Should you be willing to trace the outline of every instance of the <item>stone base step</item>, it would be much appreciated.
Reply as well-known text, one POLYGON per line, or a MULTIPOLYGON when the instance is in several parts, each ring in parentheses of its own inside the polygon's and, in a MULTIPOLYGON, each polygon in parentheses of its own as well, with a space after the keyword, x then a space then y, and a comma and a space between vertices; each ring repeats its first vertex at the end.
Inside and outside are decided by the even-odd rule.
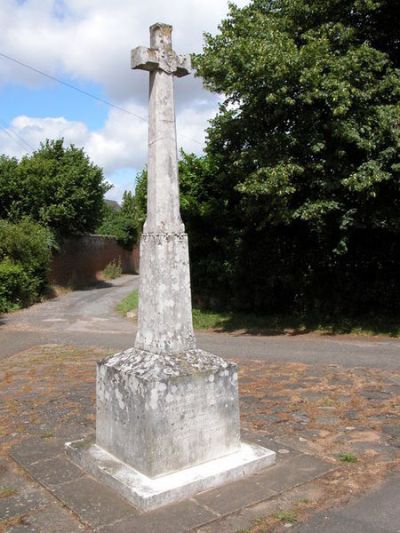
POLYGON ((156 478, 149 478, 121 461, 94 443, 93 439, 87 440, 83 440, 66 443, 65 448, 67 454, 72 461, 98 480, 113 489, 137 508, 143 511, 149 511, 171 503, 186 499, 200 492, 237 480, 274 464, 276 456, 275 452, 260 446, 242 442, 238 451, 229 455, 186 469, 156 478))

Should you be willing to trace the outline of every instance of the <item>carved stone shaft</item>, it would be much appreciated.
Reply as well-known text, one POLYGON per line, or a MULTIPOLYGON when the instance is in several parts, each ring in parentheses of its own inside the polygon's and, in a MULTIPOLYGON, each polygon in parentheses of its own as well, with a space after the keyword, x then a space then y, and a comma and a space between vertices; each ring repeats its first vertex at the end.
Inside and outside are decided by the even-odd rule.
POLYGON ((150 29, 151 49, 140 47, 132 51, 132 67, 150 71, 149 111, 147 216, 140 245, 141 271, 139 294, 138 329, 135 345, 136 348, 154 353, 181 353, 195 348, 192 322, 188 244, 180 214, 179 201, 178 164, 176 134, 174 94, 174 76, 182 76, 190 72, 190 58, 179 56, 172 50, 172 27, 164 24, 155 24, 150 29))

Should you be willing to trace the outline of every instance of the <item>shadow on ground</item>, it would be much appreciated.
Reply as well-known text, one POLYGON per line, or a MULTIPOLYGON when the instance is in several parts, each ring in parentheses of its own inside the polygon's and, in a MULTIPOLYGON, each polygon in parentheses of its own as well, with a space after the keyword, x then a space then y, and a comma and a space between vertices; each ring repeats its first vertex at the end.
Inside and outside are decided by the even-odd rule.
POLYGON ((270 336, 281 335, 297 336, 315 332, 329 336, 345 334, 355 334, 386 335, 392 337, 400 337, 400 318, 395 317, 365 317, 355 318, 339 317, 288 316, 273 316, 230 312, 222 314, 220 319, 216 320, 214 329, 221 332, 235 333, 239 335, 266 335, 270 336))
POLYGON ((84 285, 79 286, 74 286, 73 289, 76 290, 84 290, 82 291, 97 289, 104 289, 113 287, 113 283, 103 280, 99 280, 92 283, 84 285))
POLYGON ((84 284, 77 284, 71 283, 64 285, 49 286, 46 291, 44 297, 45 300, 51 300, 63 295, 64 294, 73 291, 87 291, 99 289, 104 289, 109 288, 113 286, 113 284, 107 281, 103 280, 98 280, 93 282, 84 284))
POLYGON ((87 291, 95 289, 104 289, 109 288, 114 286, 111 282, 104 280, 97 280, 92 282, 83 284, 81 283, 75 283, 71 282, 65 285, 50 286, 47 290, 46 294, 46 298, 52 299, 58 296, 64 291, 73 291, 78 290, 83 291, 87 291))

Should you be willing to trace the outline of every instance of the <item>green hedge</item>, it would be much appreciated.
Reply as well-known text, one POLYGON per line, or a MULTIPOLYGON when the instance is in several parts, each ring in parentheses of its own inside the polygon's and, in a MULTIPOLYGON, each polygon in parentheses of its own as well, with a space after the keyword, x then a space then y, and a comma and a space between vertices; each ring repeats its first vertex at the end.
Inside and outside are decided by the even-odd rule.
POLYGON ((51 256, 51 248, 54 242, 50 231, 27 218, 15 224, 5 220, 0 220, 0 312, 6 312, 32 303, 37 300, 44 291, 47 285, 47 277, 51 256))
POLYGON ((31 286, 29 276, 24 271, 22 266, 14 263, 9 259, 5 259, 0 262, 0 312, 6 312, 22 306, 30 300, 31 286))

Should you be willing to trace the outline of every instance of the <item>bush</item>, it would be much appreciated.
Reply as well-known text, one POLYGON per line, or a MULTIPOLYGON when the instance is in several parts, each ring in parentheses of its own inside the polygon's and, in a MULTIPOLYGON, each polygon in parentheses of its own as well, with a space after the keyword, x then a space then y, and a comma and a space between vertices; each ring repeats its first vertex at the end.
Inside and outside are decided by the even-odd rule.
POLYGON ((30 281, 22 266, 14 263, 10 259, 6 259, 0 262, 0 312, 7 312, 18 308, 25 304, 29 300, 30 294, 30 281))
POLYGON ((102 222, 95 232, 101 235, 111 235, 117 238, 120 245, 129 250, 138 242, 138 227, 136 217, 136 199, 129 190, 124 192, 121 207, 111 204, 106 200, 104 201, 102 222))
POLYGON ((47 285, 47 275, 49 268, 51 256, 51 248, 55 245, 51 232, 47 229, 28 219, 24 219, 20 222, 15 224, 0 219, 0 311, 4 312, 35 302, 44 291, 47 285))

